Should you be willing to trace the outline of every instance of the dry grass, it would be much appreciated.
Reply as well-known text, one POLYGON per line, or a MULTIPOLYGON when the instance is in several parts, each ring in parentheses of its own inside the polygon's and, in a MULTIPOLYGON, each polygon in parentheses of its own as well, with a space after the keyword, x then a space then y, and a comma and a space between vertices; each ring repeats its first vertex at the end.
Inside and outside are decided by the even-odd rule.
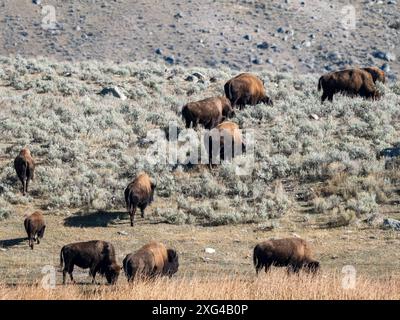
POLYGON ((321 300, 330 299, 400 299, 400 278, 387 278, 379 280, 372 280, 362 276, 356 278, 355 289, 344 289, 342 283, 344 275, 336 273, 325 273, 314 277, 306 274, 297 275, 289 275, 283 270, 275 269, 267 275, 263 274, 257 277, 253 274, 245 276, 234 276, 194 278, 186 277, 175 279, 169 279, 163 278, 148 282, 137 282, 130 285, 125 283, 119 284, 114 287, 103 285, 78 285, 58 286, 54 289, 50 290, 43 289, 40 284, 30 285, 22 285, 15 287, 0 286, 0 299, 37 299, 41 300, 52 299, 80 300, 89 299, 157 300, 162 299, 182 300, 191 299, 235 300, 246 299, 258 300, 293 299, 297 300, 304 299, 316 299, 321 300))

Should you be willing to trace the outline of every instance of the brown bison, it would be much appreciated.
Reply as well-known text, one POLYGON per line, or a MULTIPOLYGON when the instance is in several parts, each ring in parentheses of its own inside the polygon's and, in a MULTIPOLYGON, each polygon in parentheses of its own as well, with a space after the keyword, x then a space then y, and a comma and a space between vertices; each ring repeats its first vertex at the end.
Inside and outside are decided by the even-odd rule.
POLYGON ((133 281, 135 277, 153 278, 153 277, 166 275, 170 277, 178 271, 179 266, 178 255, 174 249, 167 249, 162 243, 152 242, 145 245, 133 254, 128 254, 123 261, 123 267, 128 280, 129 281, 133 281))
POLYGON ((209 163, 210 167, 217 162, 216 158, 219 151, 221 161, 226 160, 231 160, 235 156, 242 154, 247 149, 242 139, 240 131, 239 126, 233 122, 225 121, 209 132, 208 131, 204 137, 204 141, 207 151, 208 149, 209 163))
POLYGON ((234 107, 239 106, 240 110, 246 105, 255 105, 260 103, 264 103, 268 105, 273 105, 272 100, 266 95, 264 85, 260 79, 254 75, 249 73, 243 73, 231 79, 224 85, 224 89, 226 97, 230 100, 232 106, 234 107))
POLYGON ((61 249, 60 256, 60 267, 63 273, 63 284, 66 284, 66 274, 69 273, 71 281, 74 281, 72 273, 75 265, 84 269, 90 268, 89 275, 92 276, 92 283, 95 283, 95 277, 98 272, 106 277, 108 284, 115 284, 118 278, 121 268, 116 262, 116 257, 115 250, 112 244, 108 242, 96 240, 76 243, 66 245, 61 249))
POLYGON ((381 97, 375 86, 371 74, 366 71, 359 69, 348 69, 340 71, 328 73, 320 77, 318 84, 318 91, 323 90, 323 94, 320 101, 323 102, 328 98, 329 102, 333 100, 333 95, 338 92, 345 93, 351 96, 360 95, 358 96, 375 99, 381 97))
POLYGON ((29 245, 33 251, 34 246, 34 242, 36 239, 37 244, 39 244, 41 239, 43 238, 46 226, 45 223, 44 218, 41 212, 37 211, 36 211, 31 214, 25 218, 24 222, 24 226, 27 234, 28 236, 29 245))
POLYGON ((313 259, 311 250, 308 244, 305 240, 298 238, 287 238, 283 239, 274 239, 265 241, 256 245, 253 254, 253 260, 257 275, 264 266, 267 273, 271 266, 283 267, 287 267, 289 272, 293 271, 297 273, 302 268, 310 272, 316 273, 319 270, 320 266, 319 262, 313 259))
POLYGON ((14 162, 14 167, 16 171, 17 175, 20 180, 22 184, 23 190, 23 195, 27 195, 26 194, 28 190, 29 181, 34 179, 35 162, 34 161, 28 148, 23 148, 15 159, 14 162))
POLYGON ((153 202, 154 192, 156 185, 150 178, 146 173, 141 173, 129 184, 125 190, 125 199, 127 207, 130 217, 131 226, 133 226, 134 221, 134 217, 136 212, 137 207, 139 207, 141 211, 141 217, 144 218, 144 211, 147 206, 153 202))
POLYGON ((381 81, 379 82, 385 83, 386 82, 385 73, 384 71, 377 67, 366 67, 361 69, 364 70, 371 74, 374 84, 377 81, 381 81))
POLYGON ((225 97, 212 97, 199 101, 186 104, 182 109, 182 116, 185 120, 186 124, 186 128, 190 128, 191 123, 195 128, 199 124, 203 125, 207 129, 212 129, 226 119, 232 117, 234 114, 230 101, 225 97))

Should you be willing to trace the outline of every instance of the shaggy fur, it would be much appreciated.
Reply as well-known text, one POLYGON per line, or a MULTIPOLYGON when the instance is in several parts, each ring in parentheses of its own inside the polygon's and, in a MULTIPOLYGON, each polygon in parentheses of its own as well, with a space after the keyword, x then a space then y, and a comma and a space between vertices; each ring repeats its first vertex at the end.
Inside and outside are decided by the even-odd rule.
POLYGON ((216 159, 216 155, 219 151, 221 161, 226 160, 231 160, 235 156, 244 152, 245 152, 246 148, 245 144, 243 143, 240 131, 239 126, 233 122, 225 121, 205 135, 205 146, 208 151, 209 159, 209 165, 210 167, 217 162, 216 159))
POLYGON ((209 98, 199 101, 189 103, 182 108, 182 116, 184 119, 186 124, 186 128, 190 128, 192 124, 194 128, 199 124, 203 125, 207 129, 212 129, 226 119, 232 117, 234 114, 230 101, 225 97, 215 97, 209 98))
POLYGON ((377 67, 364 67, 366 68, 362 68, 362 70, 366 71, 371 74, 374 84, 377 81, 381 81, 379 82, 385 83, 386 82, 385 73, 384 71, 377 67))
POLYGON ((352 96, 358 95, 367 98, 376 99, 380 97, 379 93, 376 89, 374 82, 370 73, 360 69, 349 69, 340 71, 328 73, 320 77, 318 84, 318 91, 323 90, 323 94, 320 101, 323 102, 328 98, 329 101, 333 101, 333 95, 340 92, 352 96))
POLYGON ((320 267, 319 262, 313 259, 311 248, 305 240, 298 238, 287 238, 283 239, 276 239, 265 241, 256 245, 253 254, 253 261, 257 275, 264 266, 267 273, 271 266, 283 267, 287 267, 289 272, 297 272, 303 268, 310 272, 316 273, 320 267))
POLYGON ((63 269, 63 285, 66 281, 66 274, 69 273, 71 281, 74 281, 72 273, 75 265, 84 269, 90 268, 89 274, 93 278, 92 283, 95 283, 95 277, 97 272, 105 276, 109 284, 115 284, 118 278, 120 271, 120 266, 117 265, 116 260, 116 256, 114 247, 111 243, 97 240, 75 243, 66 245, 61 249, 60 256, 60 268, 63 269))
POLYGON ((35 162, 34 161, 28 148, 23 148, 15 159, 14 162, 14 167, 16 171, 18 177, 22 184, 23 192, 23 196, 24 194, 25 196, 28 191, 29 181, 34 179, 35 162))
POLYGON ((150 177, 146 173, 142 173, 137 176, 135 180, 130 183, 125 190, 124 194, 128 212, 130 216, 131 226, 133 226, 134 222, 134 218, 136 211, 137 207, 139 207, 141 211, 141 217, 144 218, 144 211, 147 206, 154 200, 154 191, 156 187, 155 183, 151 181, 150 177))
POLYGON ((249 73, 243 73, 231 79, 224 85, 224 89, 226 97, 230 100, 233 107, 239 106, 240 109, 244 108, 245 105, 255 105, 260 103, 264 103, 268 105, 273 105, 272 100, 266 95, 264 85, 260 79, 254 75, 249 73))
POLYGON ((167 249, 162 243, 152 242, 147 244, 134 253, 132 254, 128 254, 123 261, 123 267, 128 280, 129 281, 133 281, 137 277, 152 278, 156 276, 170 276, 170 277, 178 271, 179 265, 178 255, 174 249, 167 249))
POLYGON ((37 244, 39 244, 41 239, 43 238, 46 226, 45 223, 44 218, 41 212, 37 211, 36 211, 31 214, 25 218, 24 222, 24 226, 27 234, 28 236, 28 241, 29 245, 33 251, 34 246, 34 242, 36 239, 37 244))

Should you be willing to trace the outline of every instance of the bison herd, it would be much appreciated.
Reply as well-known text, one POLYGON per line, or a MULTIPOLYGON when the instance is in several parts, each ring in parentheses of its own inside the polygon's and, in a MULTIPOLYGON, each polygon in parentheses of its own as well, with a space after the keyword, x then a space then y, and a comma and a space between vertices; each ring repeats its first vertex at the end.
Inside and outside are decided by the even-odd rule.
MULTIPOLYGON (((187 103, 182 109, 182 116, 187 128, 196 128, 200 125, 209 130, 214 129, 228 134, 233 145, 238 145, 230 149, 245 152, 246 147, 239 133, 239 126, 235 123, 228 120, 235 115, 235 108, 243 109, 247 105, 255 105, 261 103, 273 106, 273 102, 266 92, 263 81, 251 73, 242 73, 226 82, 224 86, 225 96, 207 98, 200 101, 187 103)), ((116 259, 115 247, 109 242, 95 240, 64 245, 60 252, 60 263, 63 274, 63 281, 65 285, 67 272, 72 282, 74 265, 88 270, 94 282, 97 274, 105 276, 109 284, 113 284, 117 281, 121 268, 116 259)), ((257 274, 263 267, 267 273, 271 266, 287 267, 288 271, 297 273, 301 269, 314 273, 318 271, 320 267, 319 262, 313 259, 309 244, 301 238, 271 239, 256 245, 253 251, 253 261, 257 274)), ((377 99, 381 96, 375 86, 376 80, 385 83, 385 73, 377 67, 369 67, 343 70, 326 74, 320 77, 318 83, 318 91, 323 90, 321 102, 333 100, 333 94, 342 93, 352 96, 358 95, 366 98, 377 99)), ((152 242, 145 245, 135 252, 127 255, 121 264, 129 282, 138 277, 151 278, 162 275, 171 276, 177 272, 179 267, 179 260, 176 250, 165 247, 162 243, 152 242)), ((146 173, 141 173, 127 186, 124 193, 127 210, 129 214, 131 227, 133 226, 136 210, 140 209, 142 219, 145 209, 153 201, 156 184, 146 173)), ((28 148, 24 148, 15 159, 14 166, 17 176, 21 182, 23 195, 28 192, 29 182, 34 179, 35 163, 28 148)), ((28 236, 29 245, 32 250, 35 242, 39 244, 44 235, 46 226, 42 213, 37 211, 25 218, 24 226, 28 236)), ((227 154, 224 149, 226 135, 220 135, 219 151, 221 160, 226 160, 226 155, 230 158, 236 154, 227 154)), ((205 136, 205 144, 208 146, 209 164, 212 165, 216 150, 213 149, 211 141, 206 141, 212 136, 205 136)), ((383 156, 390 151, 384 150, 376 156, 383 156)))

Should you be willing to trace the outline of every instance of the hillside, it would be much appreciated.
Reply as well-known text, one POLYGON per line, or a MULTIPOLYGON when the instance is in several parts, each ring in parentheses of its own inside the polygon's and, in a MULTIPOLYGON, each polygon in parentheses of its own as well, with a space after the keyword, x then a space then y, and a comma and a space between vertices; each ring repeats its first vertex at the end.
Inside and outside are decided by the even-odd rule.
MULTIPOLYGON (((0 275, 4 284, 31 283, 39 280, 42 266, 57 266, 59 250, 63 244, 79 240, 108 239, 116 245, 119 260, 151 239, 157 239, 177 248, 181 256, 181 268, 178 277, 205 277, 220 269, 222 274, 253 275, 251 252, 256 242, 271 237, 280 237, 297 234, 311 241, 326 273, 340 274, 344 265, 354 265, 359 273, 369 278, 399 277, 399 253, 395 249, 400 243, 399 232, 381 229, 385 217, 400 218, 398 207, 399 176, 396 169, 385 169, 385 160, 376 160, 376 152, 399 141, 399 111, 400 89, 398 84, 378 85, 385 96, 377 102, 337 95, 333 103, 320 104, 320 94, 316 89, 318 75, 295 75, 284 73, 259 72, 274 103, 273 107, 260 105, 237 112, 232 120, 253 133, 254 158, 242 156, 233 163, 224 163, 210 171, 207 165, 183 165, 186 154, 181 141, 170 150, 177 150, 180 162, 170 164, 161 157, 157 162, 149 150, 156 145, 161 150, 174 140, 149 134, 160 128, 166 132, 171 122, 181 135, 184 125, 179 113, 183 103, 223 93, 223 83, 237 72, 226 68, 219 69, 170 67, 153 63, 112 64, 100 62, 62 63, 44 59, 2 58, 0 62, 0 217, 0 275), (145 219, 137 218, 137 226, 130 228, 123 199, 123 191, 128 182, 141 170, 147 171, 157 182, 155 201, 146 211, 145 219), (28 196, 23 197, 13 167, 13 159, 23 146, 28 146, 38 163, 36 176, 28 196), (45 214, 48 226, 43 242, 32 251, 28 249, 22 223, 24 214, 40 208, 45 214), (127 96, 126 100, 96 94, 104 87, 112 85, 121 88, 127 96), (237 160, 250 165, 247 174, 237 175, 237 160), (204 253, 206 247, 216 248, 216 255, 204 253)), ((89 280, 86 273, 77 275, 84 283, 89 280)))
POLYGON ((297 73, 319 73, 355 65, 374 65, 383 66, 391 78, 395 78, 399 71, 400 42, 400 16, 399 3, 395 1, 378 1, 310 0, 306 1, 290 0, 257 1, 253 0, 228 0, 156 1, 152 0, 140 1, 119 0, 65 1, 57 0, 41 1, 40 5, 33 4, 31 0, 2 1, 0 3, 0 55, 20 55, 27 58, 42 56, 63 61, 88 61, 92 60, 111 61, 124 63, 138 61, 166 62, 181 66, 226 67, 237 70, 262 70, 297 73))

